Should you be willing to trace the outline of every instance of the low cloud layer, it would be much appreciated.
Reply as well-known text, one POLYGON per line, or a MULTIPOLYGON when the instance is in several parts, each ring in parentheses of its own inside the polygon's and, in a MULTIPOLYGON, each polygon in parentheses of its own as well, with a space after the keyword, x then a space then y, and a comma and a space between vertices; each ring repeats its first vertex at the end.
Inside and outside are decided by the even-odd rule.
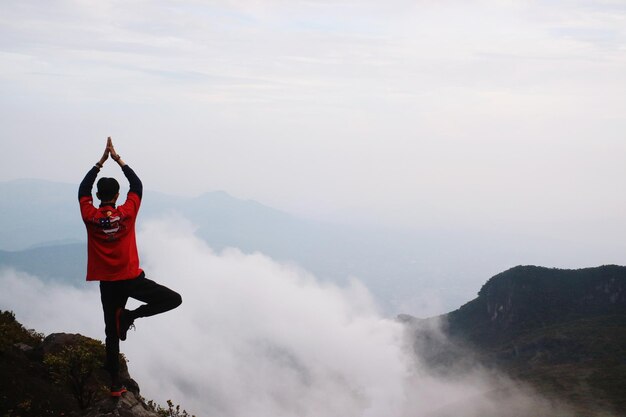
MULTIPOLYGON (((137 328, 122 345, 131 373, 141 386, 143 395, 162 403, 170 398, 198 416, 253 416, 261 417, 304 416, 327 417, 342 416, 401 417, 424 416, 476 416, 521 415, 549 410, 548 403, 505 380, 476 369, 441 376, 430 369, 413 350, 414 334, 401 323, 382 317, 366 288, 356 281, 343 288, 323 282, 294 265, 280 264, 260 254, 246 255, 234 248, 217 254, 194 235, 191 225, 177 218, 146 223, 140 235, 143 266, 149 277, 180 292, 183 297, 183 306, 166 314, 136 321, 137 328)), ((77 332, 103 339, 103 326, 97 284, 85 282, 84 291, 47 283, 17 271, 3 270, 0 274, 0 308, 12 310, 25 325, 46 332, 77 332)))

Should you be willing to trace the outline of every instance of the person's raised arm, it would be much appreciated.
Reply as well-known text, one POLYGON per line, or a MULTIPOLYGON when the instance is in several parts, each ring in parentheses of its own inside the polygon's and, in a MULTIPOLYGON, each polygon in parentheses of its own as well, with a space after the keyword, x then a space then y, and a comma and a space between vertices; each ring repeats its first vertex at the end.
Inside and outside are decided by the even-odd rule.
POLYGON ((90 197, 92 192, 93 185, 98 174, 103 165, 109 156, 109 148, 110 138, 108 138, 107 145, 103 154, 99 161, 94 165, 81 182, 79 186, 79 190, 78 195, 79 200, 83 197, 90 197))
POLYGON ((132 169, 121 159, 120 155, 116 152, 112 142, 111 138, 109 138, 107 144, 107 149, 110 154, 112 159, 118 163, 129 182, 129 192, 132 192, 136 194, 141 198, 143 189, 142 182, 132 169))

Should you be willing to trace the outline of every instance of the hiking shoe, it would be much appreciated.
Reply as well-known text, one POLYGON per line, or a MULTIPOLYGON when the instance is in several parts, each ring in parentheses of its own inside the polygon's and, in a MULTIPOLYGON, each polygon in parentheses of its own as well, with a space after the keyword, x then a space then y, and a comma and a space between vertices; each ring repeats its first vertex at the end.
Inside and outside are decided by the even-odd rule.
POLYGON ((127 392, 127 389, 122 385, 112 385, 110 389, 110 396, 113 397, 121 397, 123 393, 127 392))
POLYGON ((129 311, 120 307, 116 311, 116 326, 118 338, 123 341, 125 341, 127 336, 127 332, 131 327, 134 328, 134 323, 133 325, 134 320, 129 317, 129 311))

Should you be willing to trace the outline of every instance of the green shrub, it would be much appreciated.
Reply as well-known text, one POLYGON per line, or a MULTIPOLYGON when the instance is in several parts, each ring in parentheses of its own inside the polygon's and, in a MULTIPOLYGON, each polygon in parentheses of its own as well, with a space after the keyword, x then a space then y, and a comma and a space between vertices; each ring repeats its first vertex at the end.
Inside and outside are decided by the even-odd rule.
POLYGON ((96 396, 100 392, 105 391, 105 386, 96 379, 96 371, 103 368, 104 346, 101 342, 91 339, 85 338, 81 343, 65 346, 57 353, 51 353, 44 356, 44 363, 47 367, 55 383, 65 385, 69 387, 73 396, 78 402, 80 408, 84 409, 90 406, 96 396))
POLYGON ((34 347, 42 341, 44 335, 33 330, 25 329, 15 318, 13 311, 0 311, 0 350, 5 350, 9 347, 19 343, 23 343, 32 347, 34 347))
POLYGON ((171 400, 167 400, 167 409, 155 403, 155 402, 151 400, 147 402, 148 406, 156 412, 162 417, 195 417, 194 415, 190 415, 186 410, 181 409, 180 405, 174 405, 171 400))

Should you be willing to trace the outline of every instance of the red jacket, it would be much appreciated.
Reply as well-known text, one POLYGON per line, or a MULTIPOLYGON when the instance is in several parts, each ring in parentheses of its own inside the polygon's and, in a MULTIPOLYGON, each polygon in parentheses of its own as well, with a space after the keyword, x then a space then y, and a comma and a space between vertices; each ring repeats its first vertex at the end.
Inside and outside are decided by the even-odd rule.
POLYGON ((79 199, 81 214, 87 230, 88 246, 87 281, 116 281, 136 278, 141 272, 136 242, 135 224, 141 201, 141 183, 132 170, 126 165, 122 170, 132 184, 125 203, 117 207, 113 205, 105 204, 98 208, 94 207, 91 189, 99 170, 94 167, 86 176, 79 189, 79 199))

